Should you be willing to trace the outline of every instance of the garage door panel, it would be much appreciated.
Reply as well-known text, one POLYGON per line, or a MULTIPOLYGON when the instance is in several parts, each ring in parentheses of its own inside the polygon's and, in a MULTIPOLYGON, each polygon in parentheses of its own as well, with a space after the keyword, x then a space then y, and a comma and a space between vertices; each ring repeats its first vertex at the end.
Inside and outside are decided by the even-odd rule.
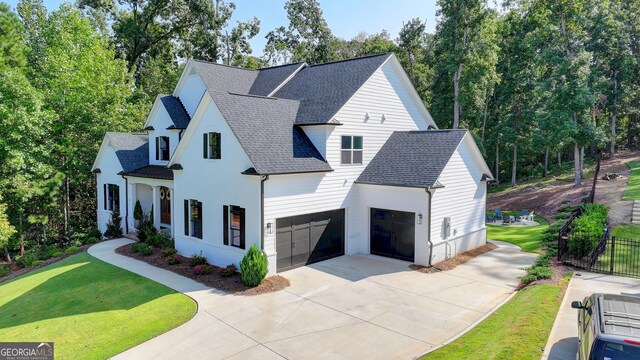
POLYGON ((372 254, 410 261, 414 261, 415 251, 415 213, 372 208, 370 212, 370 251, 372 254))
POLYGON ((327 259, 344 254, 344 209, 339 210, 301 215, 276 220, 277 228, 276 245, 278 253, 278 260, 277 267, 278 271, 327 259), (284 254, 280 254, 281 248, 284 254))

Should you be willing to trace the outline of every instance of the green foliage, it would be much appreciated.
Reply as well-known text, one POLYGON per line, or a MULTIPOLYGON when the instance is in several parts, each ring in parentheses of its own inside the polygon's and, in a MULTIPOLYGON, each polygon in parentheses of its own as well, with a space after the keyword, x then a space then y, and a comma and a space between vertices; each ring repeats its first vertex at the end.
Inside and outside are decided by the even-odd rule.
POLYGON ((209 275, 213 273, 213 266, 212 266, 208 264, 201 264, 193 267, 193 272, 197 275, 209 275))
POLYGON ((27 252, 22 256, 16 256, 15 260, 16 260, 17 265, 23 268, 31 267, 33 265, 34 261, 38 260, 37 256, 32 252, 27 252))
POLYGON ((153 248, 147 244, 138 242, 139 243, 134 243, 130 245, 130 248, 133 253, 139 253, 145 256, 151 255, 153 252, 153 248))
POLYGON ((51 256, 52 257, 56 257, 64 255, 64 252, 62 251, 56 251, 52 253, 51 256))
POLYGON ((11 271, 10 266, 7 264, 0 264, 0 278, 1 278, 8 275, 11 271))
POLYGON ((236 268, 235 264, 229 264, 231 265, 227 265, 225 268, 221 268, 219 271, 219 275, 223 277, 230 277, 237 273, 237 266, 236 268))
POLYGON ((182 256, 178 254, 174 254, 174 255, 169 257, 168 260, 168 264, 170 265, 174 265, 179 264, 183 261, 183 257, 182 256))
POLYGON ((147 215, 143 213, 142 219, 139 222, 137 230, 137 236, 140 241, 145 242, 151 237, 155 236, 158 231, 153 224, 152 214, 147 215))
POLYGON ((547 266, 535 266, 527 269, 527 274, 521 278, 524 283, 529 283, 538 280, 551 278, 553 275, 553 269, 547 266))
POLYGON ((113 238, 122 236, 122 218, 118 211, 113 211, 111 215, 110 220, 106 225, 105 236, 108 237, 113 238))
POLYGON ((202 252, 198 253, 200 254, 193 254, 191 258, 189 260, 189 264, 193 267, 200 265, 208 264, 207 263, 207 259, 202 254, 202 252))
POLYGON ((177 250, 173 248, 163 248, 161 251, 161 256, 166 258, 167 257, 172 257, 177 254, 177 250))
POLYGON ((605 224, 608 219, 608 213, 609 209, 606 205, 594 203, 596 204, 589 204, 585 205, 584 211, 579 217, 575 219, 571 225, 571 232, 579 237, 586 236, 597 237, 595 238, 601 237, 604 233, 605 224))
POLYGON ((573 256, 577 258, 581 258, 588 255, 595 247, 599 239, 599 237, 588 235, 590 234, 570 234, 568 241, 568 250, 573 256))
POLYGON ((134 220, 135 220, 139 221, 143 219, 144 213, 141 204, 139 200, 136 200, 133 213, 134 220))
POLYGON ((266 254, 258 248, 257 244, 253 244, 245 254, 240 263, 240 269, 242 280, 245 285, 252 287, 256 286, 262 283, 268 271, 268 260, 266 254))
POLYGON ((640 160, 631 161, 626 164, 631 169, 631 173, 629 177, 627 187, 623 193, 622 200, 640 200, 640 160))
POLYGON ((157 232, 152 234, 147 238, 145 242, 151 246, 162 248, 172 248, 175 246, 173 238, 169 234, 162 232, 157 232))
POLYGON ((40 265, 45 261, 42 260, 37 260, 33 261, 31 265, 32 267, 36 267, 40 265))
POLYGON ((79 250, 78 247, 74 246, 71 246, 65 250, 64 253, 67 254, 73 254, 77 252, 79 250))
POLYGON ((6 206, 2 202, 2 198, 0 195, 0 249, 4 248, 8 243, 9 239, 14 235, 16 231, 14 227, 9 223, 8 218, 6 212, 6 206))

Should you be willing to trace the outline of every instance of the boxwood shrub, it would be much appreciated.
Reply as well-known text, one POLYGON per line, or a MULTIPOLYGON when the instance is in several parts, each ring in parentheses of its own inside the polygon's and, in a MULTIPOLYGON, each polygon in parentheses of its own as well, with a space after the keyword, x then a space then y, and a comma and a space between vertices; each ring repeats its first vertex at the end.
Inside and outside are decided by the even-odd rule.
POLYGON ((252 287, 256 286, 262 283, 268 271, 268 260, 266 254, 262 251, 260 251, 256 244, 253 244, 245 254, 240 263, 240 267, 241 277, 245 285, 252 287))

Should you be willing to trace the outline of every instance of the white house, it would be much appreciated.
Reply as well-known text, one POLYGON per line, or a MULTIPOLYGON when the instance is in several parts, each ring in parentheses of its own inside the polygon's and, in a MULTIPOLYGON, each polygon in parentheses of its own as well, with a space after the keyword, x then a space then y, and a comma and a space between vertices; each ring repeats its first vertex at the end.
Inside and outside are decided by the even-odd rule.
POLYGON ((145 124, 145 134, 107 133, 93 167, 98 183, 98 223, 103 231, 114 209, 124 214, 123 231, 134 232, 133 207, 138 199, 147 212, 153 211, 155 225, 174 235, 177 251, 186 256, 202 252, 211 263, 222 266, 239 262, 250 245, 256 244, 268 254, 270 274, 346 254, 374 254, 429 265, 485 243, 486 180, 493 178, 471 135, 465 130, 439 130, 393 53, 316 65, 296 64, 253 70, 189 60, 172 95, 158 95, 145 124))

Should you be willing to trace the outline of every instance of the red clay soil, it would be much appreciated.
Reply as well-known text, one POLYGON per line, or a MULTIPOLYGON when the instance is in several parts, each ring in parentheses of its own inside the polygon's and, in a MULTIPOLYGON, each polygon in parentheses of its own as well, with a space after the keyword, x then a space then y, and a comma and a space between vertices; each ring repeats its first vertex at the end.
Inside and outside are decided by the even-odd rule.
POLYGON ((431 267, 427 267, 419 265, 413 264, 409 266, 410 269, 424 273, 435 273, 435 272, 451 270, 460 265, 465 263, 478 256, 488 252, 497 248, 496 244, 490 243, 486 243, 485 245, 457 255, 449 259, 440 262, 435 264, 431 267))
POLYGON ((77 251, 71 254, 65 254, 45 260, 39 265, 34 267, 24 268, 19 267, 15 261, 9 264, 4 261, 0 262, 0 266, 7 265, 11 265, 11 272, 5 276, 0 278, 0 283, 13 279, 19 276, 33 271, 62 260, 72 255, 82 252, 86 251, 91 245, 83 245, 85 246, 78 247, 77 251))
POLYGON ((168 258, 162 257, 160 249, 155 248, 153 254, 146 256, 131 251, 129 244, 116 249, 116 253, 126 256, 131 257, 157 267, 165 269, 194 280, 208 286, 225 292, 230 294, 247 296, 256 295, 282 290, 290 285, 289 280, 279 275, 270 276, 265 279, 262 284, 255 287, 247 287, 242 281, 239 273, 236 273, 229 277, 224 277, 218 274, 222 268, 215 266, 212 274, 206 275, 196 275, 188 262, 189 258, 183 257, 182 263, 171 265, 168 262, 168 258))
MULTIPOLYGON (((487 205, 489 209, 498 208, 505 210, 516 210, 527 209, 553 222, 552 216, 558 213, 558 207, 565 204, 574 205, 580 204, 582 197, 590 193, 594 176, 583 179, 582 186, 574 187, 573 178, 565 176, 547 184, 538 184, 522 187, 512 190, 507 190, 497 193, 487 194, 487 205)), ((640 157, 640 152, 634 151, 620 151, 613 159, 603 159, 596 189, 596 202, 601 202, 611 206, 610 220, 613 225, 625 222, 630 222, 631 208, 631 202, 621 201, 622 194, 627 185, 629 170, 625 163, 640 157), (606 181, 601 179, 605 173, 620 173, 623 177, 616 180, 606 181)))

